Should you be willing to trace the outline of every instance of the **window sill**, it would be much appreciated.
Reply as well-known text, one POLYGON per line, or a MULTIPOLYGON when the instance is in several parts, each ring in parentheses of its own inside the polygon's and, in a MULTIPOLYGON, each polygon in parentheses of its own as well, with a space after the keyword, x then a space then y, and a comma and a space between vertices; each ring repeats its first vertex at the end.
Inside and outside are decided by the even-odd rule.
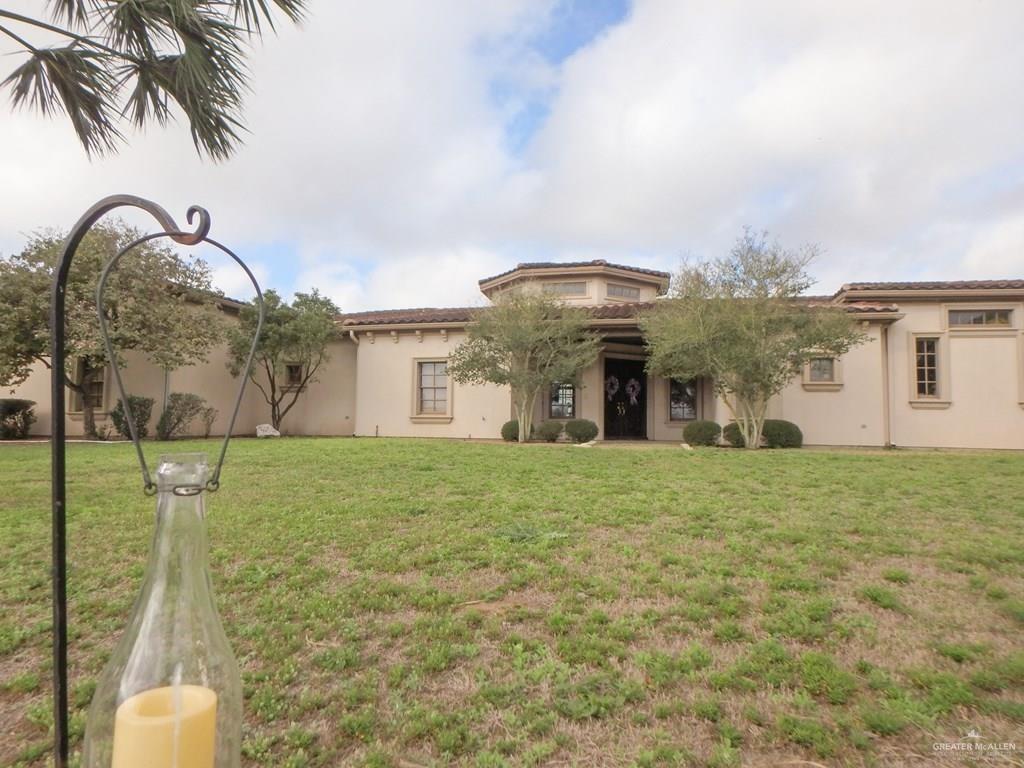
POLYGON ((689 424, 693 423, 699 419, 692 419, 676 420, 668 419, 664 421, 665 426, 678 427, 684 427, 689 424))
MULTIPOLYGON (((67 418, 75 422, 82 421, 84 418, 82 411, 68 411, 66 414, 67 418)), ((104 411, 94 411, 94 421, 106 421, 109 417, 109 413, 104 411)))
POLYGON ((410 420, 414 423, 450 423, 453 417, 449 415, 415 415, 410 417, 410 420))
POLYGON ((932 399, 910 400, 909 403, 910 407, 916 409, 930 409, 934 410, 941 409, 948 409, 952 404, 950 400, 932 399))
POLYGON ((1016 336, 1019 332, 1018 328, 1008 327, 990 327, 980 326, 976 328, 958 327, 951 327, 948 332, 951 337, 972 337, 989 338, 1012 337, 1016 336))
POLYGON ((805 382, 802 382, 803 389, 807 391, 823 391, 832 392, 839 391, 843 388, 843 384, 840 382, 805 382))

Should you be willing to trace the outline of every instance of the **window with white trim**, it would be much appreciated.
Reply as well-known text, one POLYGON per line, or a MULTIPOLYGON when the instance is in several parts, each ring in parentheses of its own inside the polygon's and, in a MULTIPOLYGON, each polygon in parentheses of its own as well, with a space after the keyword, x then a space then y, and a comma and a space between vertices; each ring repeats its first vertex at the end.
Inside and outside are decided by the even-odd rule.
POLYGON ((919 398, 937 398, 939 394, 939 339, 935 337, 915 337, 915 361, 916 393, 919 398))
MULTIPOLYGON (((84 394, 76 390, 71 390, 70 407, 71 412, 81 412, 83 408, 83 402, 88 402, 94 410, 102 410, 105 402, 105 366, 93 370, 92 379, 84 394)), ((76 364, 75 373, 76 381, 81 379, 84 362, 80 359, 76 364)))
POLYGON ((552 385, 550 393, 549 416, 552 419, 570 419, 575 418, 575 386, 571 383, 557 383, 552 385))
POLYGON ((818 357, 810 359, 808 366, 808 381, 812 383, 834 383, 836 379, 834 358, 826 357, 818 357))
POLYGON ((439 361, 427 361, 419 362, 417 366, 417 413, 424 415, 442 415, 448 412, 448 387, 447 364, 445 360, 439 361))
POLYGON ((285 369, 285 382, 287 387, 296 388, 301 386, 303 382, 303 366, 300 364, 286 364, 285 369))
POLYGON ((693 379, 686 381, 671 379, 669 389, 669 421, 690 421, 697 419, 698 389, 698 379, 693 379))

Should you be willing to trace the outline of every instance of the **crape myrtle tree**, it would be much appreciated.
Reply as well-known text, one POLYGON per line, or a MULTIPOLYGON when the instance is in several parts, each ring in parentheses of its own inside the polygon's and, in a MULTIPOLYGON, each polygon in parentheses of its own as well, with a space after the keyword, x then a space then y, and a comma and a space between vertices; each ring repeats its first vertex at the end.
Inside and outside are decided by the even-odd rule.
POLYGON ((538 397, 556 383, 575 380, 581 370, 596 360, 600 349, 600 338, 588 329, 588 314, 585 309, 571 306, 544 292, 513 291, 500 295, 492 306, 477 311, 467 330, 467 340, 454 349, 448 361, 448 374, 459 383, 489 383, 510 386, 514 411, 519 425, 518 442, 526 442, 531 434, 533 411, 538 397))
POLYGON ((811 302, 801 296, 813 283, 806 269, 817 253, 817 247, 807 245, 798 251, 787 250, 766 235, 746 229, 725 258, 684 266, 674 279, 670 297, 639 319, 648 351, 648 370, 657 375, 683 380, 699 376, 710 378, 715 391, 729 408, 748 448, 758 449, 769 399, 783 389, 812 357, 839 357, 866 339, 844 308, 824 302, 811 302))
POLYGON ((126 119, 140 128, 154 121, 163 126, 176 109, 187 119, 197 151, 218 160, 228 158, 240 141, 242 97, 247 87, 248 74, 245 61, 251 39, 259 37, 265 24, 273 27, 276 12, 295 23, 302 17, 305 0, 51 0, 37 5, 50 11, 45 19, 0 8, 0 32, 23 49, 24 58, 2 83, 9 88, 15 106, 26 106, 47 115, 63 113, 70 121, 82 145, 90 156, 114 150, 125 138, 118 124, 126 119), (60 44, 41 44, 40 39, 60 44))
MULTIPOLYGON (((115 352, 135 351, 143 353, 152 363, 168 370, 202 361, 222 332, 207 264, 198 259, 183 257, 168 247, 151 240, 136 247, 123 258, 108 279, 104 299, 104 311, 115 352)), ((47 232, 34 235, 20 253, 0 260, 0 387, 15 387, 26 380, 36 362, 50 368, 50 339, 49 316, 53 271, 64 241, 64 232, 47 232)), ((64 373, 67 386, 80 397, 85 435, 95 436, 95 404, 89 395, 109 364, 123 362, 109 360, 102 344, 95 306, 95 292, 101 269, 121 248, 141 235, 138 231, 117 221, 96 224, 83 240, 71 267, 66 292, 67 330, 65 352, 69 367, 64 373)))
MULTIPOLYGON (((311 293, 296 293, 290 305, 271 289, 264 294, 265 312, 264 324, 256 351, 250 379, 259 390, 270 407, 271 423, 274 428, 280 430, 282 421, 311 383, 316 382, 318 373, 329 360, 328 343, 338 335, 335 322, 340 310, 332 301, 314 289, 311 293)), ((235 378, 244 370, 258 319, 258 309, 254 301, 240 309, 239 322, 228 331, 229 360, 228 369, 235 378)))

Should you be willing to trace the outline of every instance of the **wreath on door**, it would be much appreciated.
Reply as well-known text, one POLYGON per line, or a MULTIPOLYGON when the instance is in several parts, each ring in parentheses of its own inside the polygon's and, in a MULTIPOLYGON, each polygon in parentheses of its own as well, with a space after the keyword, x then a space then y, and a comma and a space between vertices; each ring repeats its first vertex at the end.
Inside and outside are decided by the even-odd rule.
POLYGON ((631 405, 638 405, 638 397, 641 391, 641 385, 638 380, 631 378, 627 383, 625 390, 631 405))
POLYGON ((620 385, 619 379, 613 375, 606 378, 605 383, 605 391, 609 402, 613 400, 614 395, 619 391, 620 385))

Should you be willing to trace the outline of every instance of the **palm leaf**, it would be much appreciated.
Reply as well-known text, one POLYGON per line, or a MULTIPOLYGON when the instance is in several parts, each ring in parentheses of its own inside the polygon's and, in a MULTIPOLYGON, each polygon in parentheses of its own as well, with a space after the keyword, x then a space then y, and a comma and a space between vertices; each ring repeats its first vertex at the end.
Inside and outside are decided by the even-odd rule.
POLYGON ((286 16, 292 23, 298 23, 303 17, 305 12, 306 0, 274 0, 270 3, 266 0, 235 0, 227 4, 234 6, 234 18, 247 32, 259 34, 261 30, 261 23, 266 22, 270 28, 274 30, 273 10, 274 6, 286 16))
POLYGON ((11 87, 14 107, 29 106, 48 116, 62 111, 68 115, 79 138, 89 155, 100 154, 114 148, 122 136, 112 121, 112 100, 117 91, 117 83, 109 74, 107 56, 99 52, 70 47, 33 50, 26 61, 4 80, 2 85, 11 87))
POLYGON ((98 5, 97 0, 52 0, 47 0, 51 18, 58 23, 63 23, 69 26, 84 29, 88 28, 90 10, 96 10, 98 5))
POLYGON ((47 0, 53 20, 84 30, 68 48, 37 50, 22 40, 30 57, 1 84, 10 86, 15 106, 29 105, 48 116, 60 110, 68 114, 83 145, 90 154, 111 150, 122 137, 111 119, 119 114, 141 128, 151 119, 166 124, 172 100, 186 115, 197 150, 219 160, 228 157, 240 140, 242 96, 247 89, 248 71, 245 65, 247 36, 260 34, 262 23, 274 27, 273 15, 279 12, 295 23, 302 18, 308 0, 47 0), (122 91, 128 91, 123 104, 117 101, 122 91))

